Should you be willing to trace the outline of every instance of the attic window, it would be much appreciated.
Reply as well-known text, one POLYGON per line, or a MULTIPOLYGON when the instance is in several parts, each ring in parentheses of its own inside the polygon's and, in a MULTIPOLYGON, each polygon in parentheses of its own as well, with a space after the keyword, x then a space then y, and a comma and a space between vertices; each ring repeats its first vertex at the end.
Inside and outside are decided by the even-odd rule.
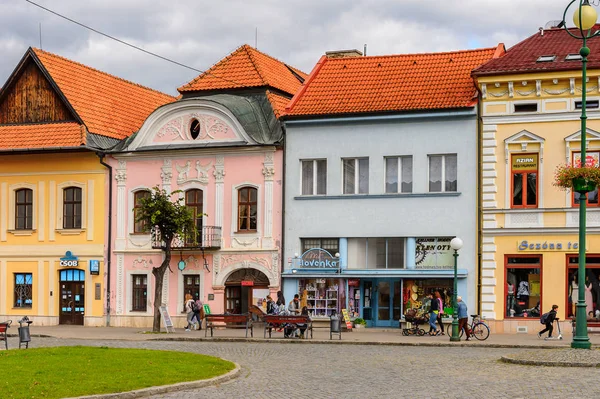
POLYGON ((194 140, 198 138, 200 134, 200 123, 197 119, 193 119, 190 125, 190 133, 193 140, 194 138, 194 140))
POLYGON ((533 112, 537 112, 538 108, 538 104, 534 102, 533 103, 529 103, 515 104, 514 107, 514 112, 517 113, 533 112))
MULTIPOLYGON (((600 101, 598 100, 587 100, 586 103, 586 109, 596 109, 600 108, 600 101)), ((575 108, 578 109, 582 109, 582 101, 575 101, 575 108)))
POLYGON ((571 61, 578 60, 582 60, 582 56, 579 54, 569 54, 565 57, 565 61, 571 61))
POLYGON ((536 62, 552 62, 556 59, 556 55, 543 55, 539 57, 536 62))

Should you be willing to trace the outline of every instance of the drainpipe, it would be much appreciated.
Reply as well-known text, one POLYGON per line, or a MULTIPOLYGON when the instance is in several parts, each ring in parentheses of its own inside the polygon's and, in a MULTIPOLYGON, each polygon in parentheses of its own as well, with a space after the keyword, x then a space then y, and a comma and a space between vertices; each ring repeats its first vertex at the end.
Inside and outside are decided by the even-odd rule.
POLYGON ((482 94, 479 88, 476 80, 474 81, 478 93, 477 112, 477 247, 477 310, 476 314, 481 315, 482 276, 482 245, 483 238, 482 227, 483 223, 482 204, 482 191, 483 175, 482 166, 483 144, 483 123, 482 112, 483 108, 482 103, 482 94))
POLYGON ((286 190, 285 186, 286 182, 286 152, 287 154, 286 145, 286 132, 285 123, 282 123, 283 137, 283 141, 282 145, 283 151, 282 162, 283 164, 282 169, 282 209, 281 213, 282 217, 281 222, 281 261, 280 284, 280 289, 283 293, 283 280, 281 276, 284 271, 285 259, 285 227, 285 210, 286 200, 285 198, 286 190))
POLYGON ((111 270, 112 240, 112 194, 113 190, 112 177, 112 167, 108 164, 104 162, 105 154, 99 152, 95 154, 99 157, 100 164, 106 167, 109 173, 109 186, 108 217, 108 233, 107 256, 105 266, 107 271, 106 290, 106 326, 110 327, 110 313, 111 307, 110 303, 111 297, 111 270))

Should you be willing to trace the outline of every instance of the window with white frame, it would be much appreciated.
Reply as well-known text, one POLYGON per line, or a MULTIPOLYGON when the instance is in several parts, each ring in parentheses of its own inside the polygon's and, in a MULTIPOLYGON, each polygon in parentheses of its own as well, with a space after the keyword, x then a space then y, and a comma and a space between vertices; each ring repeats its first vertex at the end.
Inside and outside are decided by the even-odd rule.
POLYGON ((398 157, 385 157, 385 193, 412 193, 412 171, 413 167, 412 156, 402 156, 398 157))
POLYGON ((369 158, 348 158, 343 160, 343 194, 368 194, 369 190, 369 158))
POLYGON ((447 154, 445 155, 429 155, 429 192, 457 192, 457 154, 447 154))
POLYGON ((318 160, 301 160, 302 172, 302 195, 326 195, 327 175, 327 161, 323 159, 318 160))

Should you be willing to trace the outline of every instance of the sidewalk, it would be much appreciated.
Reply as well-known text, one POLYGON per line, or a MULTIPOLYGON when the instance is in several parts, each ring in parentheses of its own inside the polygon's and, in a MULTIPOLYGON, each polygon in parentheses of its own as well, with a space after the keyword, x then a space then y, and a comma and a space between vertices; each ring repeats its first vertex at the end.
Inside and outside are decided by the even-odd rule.
MULTIPOLYGON (((279 342, 304 344, 311 343, 392 345, 452 346, 457 345, 491 347, 555 348, 564 348, 569 347, 572 340, 572 334, 564 334, 563 340, 546 341, 538 338, 536 334, 491 334, 487 340, 481 342, 474 340, 470 341, 450 342, 448 335, 432 337, 402 336, 400 329, 382 328, 371 328, 355 330, 351 332, 343 332, 341 341, 336 334, 331 341, 328 329, 315 329, 313 339, 300 340, 296 339, 284 339, 282 332, 273 332, 273 338, 264 340, 263 335, 263 329, 260 325, 254 327, 254 338, 245 338, 245 331, 237 329, 215 329, 214 338, 204 337, 205 331, 191 331, 187 332, 182 329, 176 329, 174 333, 165 333, 155 334, 148 331, 150 329, 118 327, 47 326, 38 326, 32 325, 30 330, 33 340, 37 337, 52 337, 62 339, 100 340, 130 340, 134 341, 153 340, 180 340, 254 342, 279 342)), ((600 334, 590 334, 590 341, 595 348, 600 347, 600 334)), ((9 336, 17 337, 17 328, 9 328, 9 336)))

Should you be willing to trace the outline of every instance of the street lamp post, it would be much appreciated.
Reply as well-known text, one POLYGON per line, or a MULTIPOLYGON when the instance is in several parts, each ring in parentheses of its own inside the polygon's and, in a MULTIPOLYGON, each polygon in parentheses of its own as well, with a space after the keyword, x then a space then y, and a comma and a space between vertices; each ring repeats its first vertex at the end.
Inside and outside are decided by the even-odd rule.
POLYGON ((460 341, 458 326, 457 301, 457 266, 458 250, 462 248, 464 242, 458 237, 454 237, 451 241, 450 245, 454 252, 454 270, 453 293, 453 311, 452 330, 452 334, 449 341, 460 341))
MULTIPOLYGON (((572 0, 567 7, 563 15, 563 25, 566 31, 570 36, 583 41, 580 53, 582 60, 582 83, 581 130, 580 139, 581 146, 580 167, 586 167, 586 162, 587 132, 586 127, 586 99, 587 95, 586 86, 586 72, 587 58, 591 51, 587 46, 587 41, 592 38, 599 35, 600 31, 592 32, 593 27, 596 23, 597 17, 596 9, 589 4, 589 0, 572 0), (566 27, 566 16, 570 7, 577 1, 579 1, 579 7, 575 12, 573 16, 573 21, 578 30, 578 34, 574 34, 566 27)), ((580 191, 579 202, 579 254, 578 277, 578 286, 581 287, 576 308, 576 329, 571 346, 572 348, 591 349, 591 344, 587 330, 586 308, 584 287, 585 283, 586 261, 585 257, 586 251, 586 202, 587 200, 586 191, 580 191)))

